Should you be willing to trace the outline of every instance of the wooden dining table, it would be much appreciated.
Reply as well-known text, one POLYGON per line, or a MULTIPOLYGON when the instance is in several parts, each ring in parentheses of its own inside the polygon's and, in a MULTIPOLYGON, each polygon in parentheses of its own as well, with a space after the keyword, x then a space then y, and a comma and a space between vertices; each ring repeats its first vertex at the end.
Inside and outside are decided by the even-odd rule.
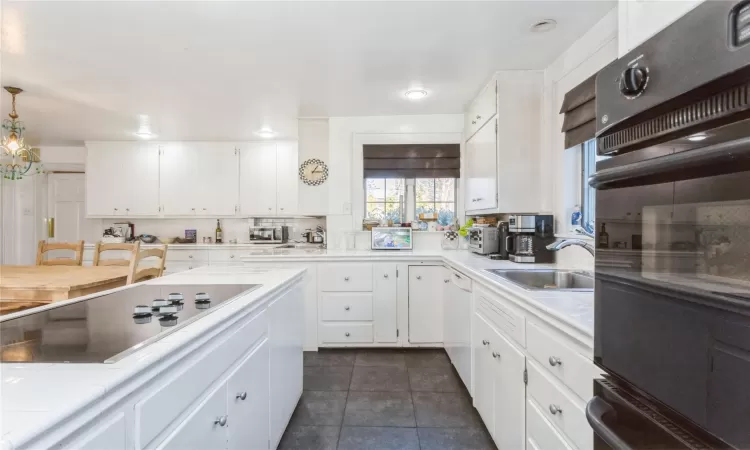
POLYGON ((129 268, 124 266, 34 266, 0 265, 0 314, 6 314, 58 301, 66 300, 114 288, 124 286, 127 282, 129 268))

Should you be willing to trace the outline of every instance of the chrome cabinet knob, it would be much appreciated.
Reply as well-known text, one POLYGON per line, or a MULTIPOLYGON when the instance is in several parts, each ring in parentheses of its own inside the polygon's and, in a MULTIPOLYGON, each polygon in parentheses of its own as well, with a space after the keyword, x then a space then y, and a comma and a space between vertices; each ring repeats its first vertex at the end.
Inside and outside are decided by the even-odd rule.
POLYGON ((482 119, 481 118, 481 115, 477 115, 476 118, 478 120, 482 119))
POLYGON ((476 124, 476 121, 474 120, 473 119, 471 123, 473 124, 476 124))
POLYGON ((117 210, 118 212, 118 208, 114 208, 115 213, 117 210))
POLYGON ((220 416, 216 418, 214 422, 214 425, 218 425, 222 427, 226 426, 227 422, 227 416, 220 416))
POLYGON ((189 270, 192 270, 194 268, 191 266, 189 266, 189 270))
POLYGON ((420 276, 416 276, 417 281, 418 280, 421 280, 422 277, 420 276))
POLYGON ((555 415, 559 413, 562 413, 562 410, 558 405, 550 404, 549 409, 551 414, 555 415))
POLYGON ((188 256, 191 260, 193 257, 192 253, 191 255, 188 256))
POLYGON ((273 208, 268 208, 269 211, 273 210, 271 209, 273 208))
POLYGON ((482 344, 485 346, 489 345, 491 343, 487 340, 482 340, 482 344))
POLYGON ((549 364, 554 367, 554 366, 561 365, 562 363, 561 359, 557 357, 553 356, 550 356, 549 359, 549 364))
POLYGON ((389 278, 389 276, 386 272, 386 274, 384 274, 384 278, 387 278, 385 279, 389 278))
POLYGON ((348 277, 344 277, 344 281, 348 281, 347 282, 351 279, 348 277))
POLYGON ((349 332, 345 332, 345 336, 348 337, 350 336, 350 333, 349 332))
POLYGON ((350 306, 345 306, 344 310, 345 309, 347 311, 351 310, 350 309, 350 306))
POLYGON ((444 283, 449 283, 450 281, 450 279, 444 279, 444 283))
POLYGON ((230 259, 234 259, 235 257, 235 255, 230 255, 230 259))
POLYGON ((247 392, 241 392, 236 395, 236 399, 243 400, 243 401, 246 400, 247 396, 247 392))
POLYGON ((207 211, 207 208, 202 208, 203 211, 207 211))
POLYGON ((498 359, 500 358, 500 354, 495 352, 492 352, 493 359, 494 358, 498 358, 498 359))
POLYGON ((192 211, 195 211, 195 208, 191 208, 192 211))
POLYGON ((129 208, 126 208, 126 212, 129 212, 129 208))

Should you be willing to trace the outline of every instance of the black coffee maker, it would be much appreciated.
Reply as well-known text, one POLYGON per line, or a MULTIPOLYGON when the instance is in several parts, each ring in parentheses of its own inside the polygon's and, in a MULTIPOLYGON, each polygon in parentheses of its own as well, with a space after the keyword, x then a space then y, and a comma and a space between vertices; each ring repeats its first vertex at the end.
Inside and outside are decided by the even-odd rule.
POLYGON ((553 215, 510 215, 508 221, 509 236, 505 240, 506 250, 510 261, 521 263, 554 263, 555 259, 554 253, 545 247, 555 241, 553 215))

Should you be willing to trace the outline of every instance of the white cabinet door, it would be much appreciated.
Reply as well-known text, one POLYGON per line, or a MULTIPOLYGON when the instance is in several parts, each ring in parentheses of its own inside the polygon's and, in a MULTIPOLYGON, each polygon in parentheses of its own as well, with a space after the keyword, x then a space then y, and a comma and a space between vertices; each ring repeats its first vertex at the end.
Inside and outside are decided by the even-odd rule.
POLYGON ((246 143, 240 148, 240 211, 242 215, 259 216, 271 216, 276 215, 277 164, 276 149, 276 144, 272 142, 246 143))
POLYGON ((198 189, 208 183, 197 183, 203 178, 196 178, 198 174, 196 168, 199 167, 193 160, 197 155, 192 144, 185 142, 169 142, 160 144, 161 156, 160 181, 160 198, 164 216, 184 216, 196 214, 195 194, 198 189))
POLYGON ((265 340, 253 351, 228 379, 228 416, 232 424, 228 428, 228 446, 229 450, 262 449, 267 448, 270 436, 269 431, 270 386, 269 373, 269 341, 265 340))
POLYGON ((249 425, 238 422, 230 422, 231 418, 227 417, 227 385, 223 382, 202 402, 192 412, 156 449, 161 450, 189 450, 224 449, 227 445, 227 427, 232 426, 242 427, 249 425), (227 421, 223 427, 220 422, 223 419, 227 421))
POLYGON ((77 450, 123 450, 127 447, 126 440, 126 427, 125 414, 121 411, 96 423, 96 424, 85 431, 69 445, 65 446, 64 449, 77 450))
POLYGON ((393 343, 397 342, 398 315, 398 291, 397 268, 396 264, 379 263, 373 265, 373 304, 374 338, 375 342, 382 343, 393 343))
POLYGON ((444 348, 452 363, 456 365, 457 328, 455 318, 456 308, 457 304, 456 299, 457 290, 451 282, 453 271, 444 267, 441 273, 441 278, 440 282, 443 289, 443 336, 444 348))
POLYGON ((297 214, 299 209, 298 200, 298 188, 299 182, 298 169, 298 142, 277 142, 276 146, 277 158, 276 156, 277 184, 277 215, 283 216, 297 214))
POLYGON ((525 434, 524 428, 525 422, 526 389, 524 381, 525 355, 501 335, 495 332, 490 345, 494 362, 494 439, 498 448, 524 448, 525 434))
POLYGON ((271 448, 276 448, 296 406, 302 394, 303 382, 303 356, 302 349, 304 337, 304 316, 303 293, 301 285, 296 287, 271 303, 268 308, 269 322, 270 378, 270 432, 271 448))
POLYGON ((466 207, 467 211, 474 211, 495 208, 497 204, 497 137, 496 128, 497 118, 485 124, 467 143, 467 190, 466 207))
POLYGON ((469 138, 496 114, 497 102, 496 79, 489 82, 472 103, 466 115, 466 125, 467 129, 465 136, 469 138))
POLYGON ((235 146, 231 143, 213 142, 172 142, 161 144, 161 169, 160 186, 161 202, 165 216, 233 216, 238 205, 239 187, 238 170, 238 158, 235 146))
POLYGON ((472 341, 474 356, 473 379, 473 394, 474 404, 490 434, 494 434, 494 427, 495 423, 494 414, 494 359, 491 354, 491 340, 495 334, 487 322, 479 315, 475 313, 473 316, 472 341))
POLYGON ((538 405, 530 398, 527 401, 526 412, 527 450, 572 450, 572 448, 565 440, 555 428, 555 427, 546 420, 538 405))
POLYGON ((443 297, 442 266, 409 266, 409 343, 443 343, 442 333, 443 323, 443 297))
POLYGON ((87 216, 113 216, 122 217, 159 215, 159 155, 158 144, 129 142, 87 142, 86 181, 87 216))

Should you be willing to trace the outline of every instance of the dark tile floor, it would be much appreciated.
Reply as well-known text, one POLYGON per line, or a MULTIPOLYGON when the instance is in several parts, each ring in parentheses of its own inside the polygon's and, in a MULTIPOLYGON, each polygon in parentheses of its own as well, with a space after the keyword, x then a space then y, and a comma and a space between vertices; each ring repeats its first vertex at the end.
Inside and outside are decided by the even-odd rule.
POLYGON ((304 356, 304 392, 279 447, 282 450, 491 450, 496 448, 472 405, 470 397, 443 350, 322 350, 318 352, 306 352, 304 356))

